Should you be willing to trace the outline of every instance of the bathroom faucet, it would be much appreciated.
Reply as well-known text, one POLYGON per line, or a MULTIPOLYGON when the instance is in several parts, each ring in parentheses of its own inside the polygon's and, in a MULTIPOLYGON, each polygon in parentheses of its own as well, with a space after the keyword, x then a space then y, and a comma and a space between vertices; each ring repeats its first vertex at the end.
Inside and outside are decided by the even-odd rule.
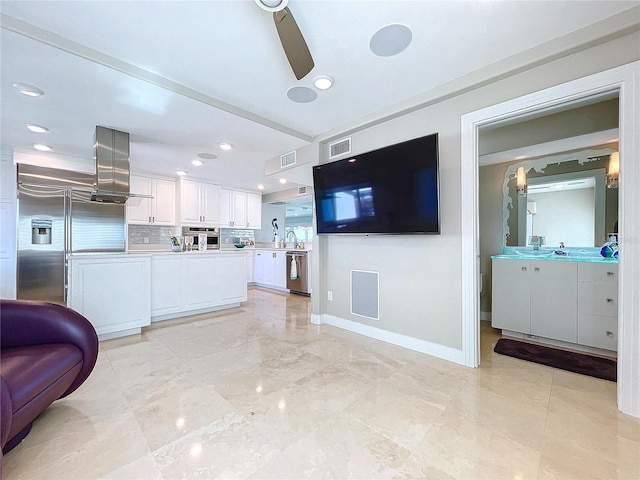
POLYGON ((297 237, 294 231, 293 230, 289 230, 287 233, 285 238, 288 239, 291 233, 293 235, 294 241, 294 249, 297 249, 299 245, 297 237))
POLYGON ((532 245, 534 250, 539 250, 541 245, 545 245, 546 244, 544 236, 532 235, 529 240, 529 244, 532 245))

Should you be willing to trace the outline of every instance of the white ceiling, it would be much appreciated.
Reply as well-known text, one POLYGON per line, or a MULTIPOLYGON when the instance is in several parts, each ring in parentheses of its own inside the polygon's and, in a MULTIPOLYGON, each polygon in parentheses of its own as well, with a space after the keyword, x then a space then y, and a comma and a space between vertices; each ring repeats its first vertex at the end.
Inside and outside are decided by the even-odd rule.
POLYGON ((313 138, 361 119, 493 63, 582 28, 640 4, 636 1, 440 1, 290 0, 289 6, 308 44, 316 65, 311 74, 297 82, 286 60, 270 13, 259 8, 253 0, 199 1, 1 1, 2 18, 1 47, 1 142, 4 149, 32 150, 35 142, 51 145, 55 155, 81 158, 91 163, 94 126, 99 125, 130 132, 132 170, 174 177, 176 169, 186 169, 189 175, 244 189, 254 189, 261 182, 269 193, 287 187, 264 175, 264 161, 309 144, 313 138), (368 48, 370 37, 381 27, 394 23, 406 24, 414 34, 409 48, 394 57, 377 57, 368 48), (289 100, 285 94, 291 86, 311 86, 316 75, 333 75, 336 85, 329 91, 319 91, 316 101, 300 105, 289 100), (33 84, 46 92, 43 97, 31 98, 18 94, 11 84, 18 82, 33 84), (191 166, 190 160, 203 151, 219 155, 201 167, 191 166), (51 130, 44 135, 27 132, 25 123, 44 125, 51 130), (230 152, 222 152, 217 145, 226 140, 237 147, 230 152))

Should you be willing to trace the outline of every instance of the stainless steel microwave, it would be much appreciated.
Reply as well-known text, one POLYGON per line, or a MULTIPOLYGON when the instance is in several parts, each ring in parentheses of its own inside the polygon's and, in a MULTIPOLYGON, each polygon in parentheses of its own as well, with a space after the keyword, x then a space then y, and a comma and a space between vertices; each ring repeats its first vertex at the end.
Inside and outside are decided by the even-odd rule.
POLYGON ((220 249, 220 233, 219 228, 184 227, 183 226, 182 233, 183 236, 193 236, 193 250, 200 250, 199 245, 201 239, 206 240, 206 246, 205 250, 216 250, 220 249))

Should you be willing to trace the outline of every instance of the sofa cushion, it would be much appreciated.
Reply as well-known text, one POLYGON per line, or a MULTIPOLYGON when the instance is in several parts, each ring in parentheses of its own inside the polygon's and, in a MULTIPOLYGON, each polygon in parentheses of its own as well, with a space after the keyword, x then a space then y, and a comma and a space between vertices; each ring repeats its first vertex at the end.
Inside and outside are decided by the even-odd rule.
POLYGON ((79 348, 69 344, 42 344, 21 347, 17 347, 2 351, 0 361, 0 373, 10 393, 12 405, 12 412, 16 412, 28 402, 32 400, 83 361, 82 353, 79 348))

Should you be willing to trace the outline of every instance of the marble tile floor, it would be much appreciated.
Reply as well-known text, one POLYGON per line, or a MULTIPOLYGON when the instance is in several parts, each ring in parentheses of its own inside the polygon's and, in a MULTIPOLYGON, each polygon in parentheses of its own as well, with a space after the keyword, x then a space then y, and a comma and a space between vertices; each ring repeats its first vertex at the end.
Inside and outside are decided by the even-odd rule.
POLYGON ((55 402, 36 422, 28 438, 4 458, 4 480, 148 479, 153 480, 222 478, 271 479, 405 479, 640 479, 640 420, 618 413, 615 402, 616 384, 494 354, 492 348, 500 334, 483 323, 481 368, 471 369, 325 325, 309 324, 310 299, 251 288, 249 300, 238 309, 156 323, 139 335, 101 343, 97 367, 87 382, 70 397, 55 402))

